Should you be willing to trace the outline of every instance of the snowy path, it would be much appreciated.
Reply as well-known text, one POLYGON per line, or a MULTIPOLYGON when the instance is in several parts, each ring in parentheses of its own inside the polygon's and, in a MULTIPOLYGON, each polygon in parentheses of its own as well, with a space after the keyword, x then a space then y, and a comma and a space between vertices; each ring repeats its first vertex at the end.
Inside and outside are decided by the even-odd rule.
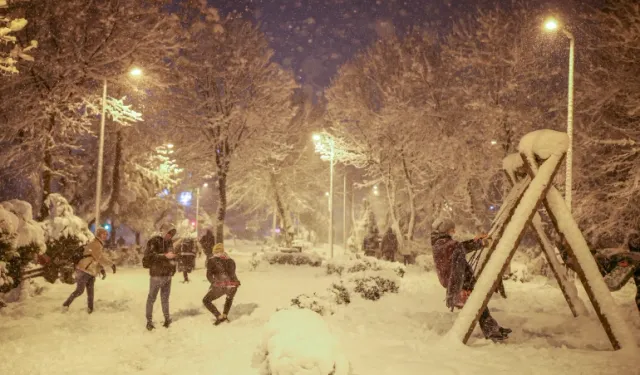
MULTIPOLYGON (((95 313, 87 315, 85 310, 86 296, 78 297, 67 314, 61 313, 60 305, 74 287, 62 284, 48 285, 44 294, 0 310, 0 374, 186 374, 251 375, 259 372, 251 366, 253 353, 261 337, 262 327, 276 307, 286 306, 291 298, 301 293, 310 293, 327 287, 335 277, 325 276, 323 268, 272 266, 249 272, 245 260, 239 262, 239 276, 243 283, 230 316, 232 323, 214 327, 210 315, 199 302, 207 288, 202 267, 193 272, 191 284, 182 284, 180 274, 174 278, 171 302, 174 323, 168 330, 161 327, 150 333, 145 330, 144 309, 149 277, 144 269, 123 269, 96 283, 95 313)), ((447 311, 442 301, 444 293, 433 274, 410 268, 398 295, 386 295, 375 303, 355 297, 351 304, 327 319, 341 341, 357 375, 397 374, 408 375, 429 373, 438 374, 640 374, 640 358, 624 362, 617 353, 610 352, 606 335, 594 320, 572 318, 558 287, 539 283, 506 283, 509 299, 494 298, 491 303, 492 312, 500 323, 515 330, 507 345, 493 344, 481 339, 477 328, 469 347, 444 341, 441 336, 451 327, 456 315, 447 311)), ((633 286, 629 285, 613 297, 623 305, 622 311, 632 322, 635 336, 640 338, 640 319, 633 303, 633 286)), ((153 312, 156 322, 162 322, 159 299, 153 312)))

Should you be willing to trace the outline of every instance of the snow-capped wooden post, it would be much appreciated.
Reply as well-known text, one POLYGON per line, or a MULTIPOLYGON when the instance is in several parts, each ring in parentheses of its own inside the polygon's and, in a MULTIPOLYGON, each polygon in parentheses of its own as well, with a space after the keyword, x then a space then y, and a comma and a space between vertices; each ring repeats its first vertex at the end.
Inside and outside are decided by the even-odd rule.
POLYGON ((554 186, 550 188, 543 202, 556 229, 567 242, 567 251, 572 258, 576 260, 575 270, 612 345, 615 350, 623 348, 637 348, 637 343, 625 321, 619 311, 601 274, 597 265, 579 228, 560 193, 554 186))
MULTIPOLYGON (((556 257, 553 245, 544 231, 541 218, 538 212, 536 212, 531 223, 531 227, 539 243, 569 307, 574 316, 584 316, 588 315, 588 311, 582 301, 578 296, 577 289, 574 284, 569 278, 565 269, 556 257)), ((515 153, 507 156, 503 161, 503 168, 512 187, 515 187, 518 182, 522 180, 518 178, 519 172, 522 171, 526 173, 523 159, 519 153, 515 153)), ((528 175, 525 179, 529 179, 528 175)))
MULTIPOLYGON (((553 140, 565 147, 554 147, 561 150, 548 154, 546 160, 540 167, 539 172, 531 181, 516 207, 511 218, 507 220, 506 227, 503 234, 499 237, 495 250, 489 259, 484 270, 480 275, 470 296, 455 322, 449 334, 459 338, 466 344, 487 304, 512 258, 524 234, 524 230, 531 221, 562 162, 568 141, 566 135, 553 140)), ((521 148, 528 146, 529 141, 526 135, 519 144, 521 148)))

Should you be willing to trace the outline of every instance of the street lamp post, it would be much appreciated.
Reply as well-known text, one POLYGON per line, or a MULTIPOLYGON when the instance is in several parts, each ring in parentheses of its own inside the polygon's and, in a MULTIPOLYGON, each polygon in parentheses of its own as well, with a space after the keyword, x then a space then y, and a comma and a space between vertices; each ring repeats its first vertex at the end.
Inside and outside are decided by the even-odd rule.
POLYGON ((346 168, 345 168, 343 180, 344 185, 343 188, 343 246, 346 253, 347 245, 347 213, 346 209, 347 197, 347 177, 346 168))
MULTIPOLYGON (((568 39, 570 43, 569 56, 568 91, 567 124, 567 132, 569 139, 569 146, 567 151, 566 168, 565 197, 566 204, 570 212, 572 207, 572 171, 573 149, 573 130, 574 84, 574 65, 575 39, 574 35, 565 28, 560 29, 568 39)), ((550 31, 556 31, 559 27, 558 22, 553 19, 548 19, 545 24, 545 28, 550 31)))
MULTIPOLYGON (((325 138, 329 145, 329 154, 328 158, 330 162, 330 177, 329 202, 328 201, 329 209, 329 239, 330 255, 332 259, 334 256, 334 251, 333 244, 334 240, 333 235, 333 197, 334 188, 333 190, 334 169, 335 147, 334 140, 330 137, 325 137, 325 138)), ((321 152, 325 151, 323 142, 323 137, 317 133, 312 136, 316 146, 316 150, 321 152)), ((322 154, 321 158, 325 159, 326 154, 322 154)))
POLYGON ((196 190, 196 212, 195 225, 196 239, 199 238, 198 234, 198 230, 199 212, 199 208, 200 192, 200 188, 199 186, 196 190))
MULTIPOLYGON (((95 210, 95 228, 97 229, 100 224, 100 209, 101 203, 102 181, 103 162, 104 142, 104 138, 106 114, 107 90, 107 80, 106 77, 103 81, 102 105, 101 120, 99 138, 98 164, 97 171, 96 197, 95 210)), ((140 68, 135 68, 130 71, 130 75, 135 76, 139 76, 143 73, 140 68)))

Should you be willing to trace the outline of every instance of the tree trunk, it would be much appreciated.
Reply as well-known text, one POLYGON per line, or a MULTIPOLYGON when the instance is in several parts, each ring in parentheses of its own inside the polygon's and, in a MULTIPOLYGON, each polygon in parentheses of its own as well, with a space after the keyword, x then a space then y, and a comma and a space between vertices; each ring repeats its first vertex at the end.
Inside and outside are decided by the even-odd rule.
POLYGON ((141 242, 141 236, 140 232, 135 232, 135 244, 138 246, 140 246, 141 242))
POLYGON ((218 170, 218 208, 217 212, 216 233, 216 243, 224 243, 224 228, 226 212, 227 204, 226 190, 227 186, 227 168, 218 170))
MULTIPOLYGON (((53 165, 53 159, 50 148, 51 146, 49 141, 47 139, 43 152, 43 159, 42 182, 42 194, 39 220, 45 220, 49 215, 49 207, 45 203, 45 201, 51 192, 53 176, 52 177, 53 165)), ((50 115, 49 122, 48 132, 51 133, 55 124, 55 115, 50 115)))
POLYGON ((277 211, 282 226, 284 230, 283 236, 285 240, 286 247, 291 247, 292 241, 291 236, 289 232, 291 228, 291 224, 290 220, 289 213, 284 203, 281 198, 275 174, 271 173, 270 176, 271 183, 274 194, 274 198, 277 211))
POLYGON ((108 204, 106 210, 99 216, 106 218, 110 218, 112 221, 112 235, 109 239, 109 244, 115 244, 115 239, 116 229, 114 224, 117 218, 118 212, 118 203, 120 198, 121 188, 121 173, 120 175, 122 160, 122 146, 123 138, 122 129, 119 129, 116 133, 116 138, 112 176, 111 187, 111 192, 108 204))
POLYGON ((399 223, 398 217, 396 211, 396 186, 395 182, 389 171, 389 174, 385 183, 385 188, 387 195, 389 210, 389 214, 391 221, 391 227, 395 233, 398 241, 398 249, 403 249, 405 244, 404 237, 401 230, 399 223))
POLYGON ((409 200, 410 216, 407 231, 407 238, 410 242, 413 238, 415 225, 416 216, 415 195, 413 183, 411 178, 411 174, 406 164, 406 160, 403 156, 402 160, 405 179, 406 188, 409 196, 409 200))

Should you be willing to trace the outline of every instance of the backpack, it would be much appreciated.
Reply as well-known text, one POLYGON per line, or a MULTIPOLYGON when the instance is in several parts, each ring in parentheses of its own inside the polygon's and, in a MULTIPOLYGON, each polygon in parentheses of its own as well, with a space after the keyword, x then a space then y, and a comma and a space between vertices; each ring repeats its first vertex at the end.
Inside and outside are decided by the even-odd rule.
POLYGON ((75 266, 77 266, 79 262, 83 259, 91 256, 91 254, 85 255, 84 256, 85 245, 81 245, 75 249, 71 252, 71 259, 70 257, 71 263, 75 266))

